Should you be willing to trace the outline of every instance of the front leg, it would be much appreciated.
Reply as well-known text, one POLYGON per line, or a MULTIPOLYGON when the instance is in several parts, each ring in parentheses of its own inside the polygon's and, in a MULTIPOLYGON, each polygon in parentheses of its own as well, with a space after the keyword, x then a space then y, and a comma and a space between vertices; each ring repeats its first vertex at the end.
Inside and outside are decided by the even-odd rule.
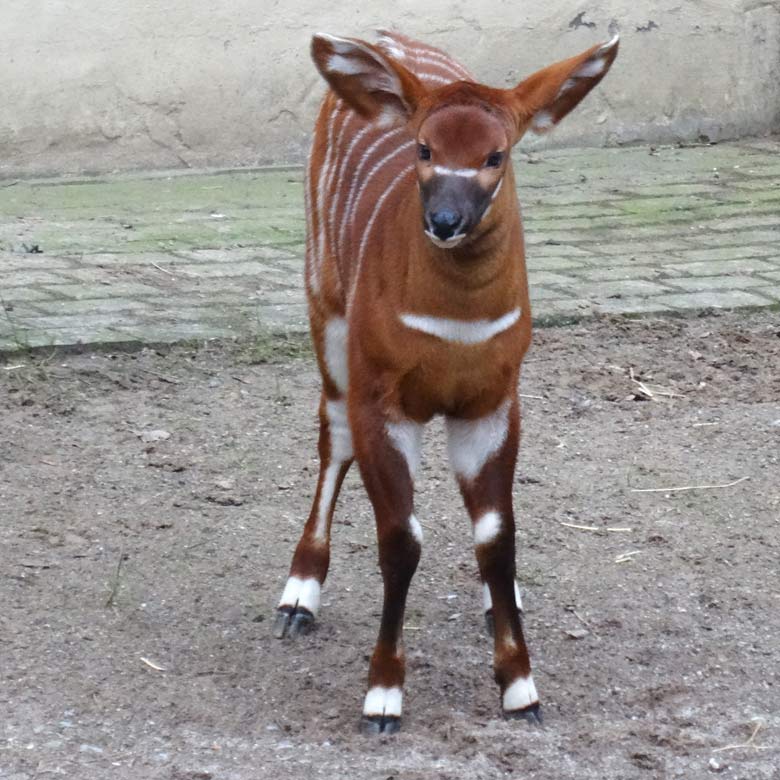
POLYGON ((361 400, 359 396, 351 400, 350 408, 356 457, 366 489, 373 506, 378 534, 379 562, 384 584, 384 598, 379 636, 370 662, 368 688, 364 703, 362 727, 366 733, 393 733, 400 728, 405 667, 402 639, 403 620, 408 589, 420 557, 422 537, 422 529, 413 512, 413 479, 419 458, 422 425, 390 414, 374 402, 361 400))
POLYGON ((515 575, 515 527, 512 503, 512 488, 519 437, 519 415, 517 397, 513 394, 488 415, 472 420, 447 418, 449 455, 472 523, 476 555, 481 575, 489 593, 486 603, 492 610, 494 642, 494 672, 502 694, 502 707, 506 716, 541 721, 538 697, 531 673, 529 657, 518 612, 515 575))

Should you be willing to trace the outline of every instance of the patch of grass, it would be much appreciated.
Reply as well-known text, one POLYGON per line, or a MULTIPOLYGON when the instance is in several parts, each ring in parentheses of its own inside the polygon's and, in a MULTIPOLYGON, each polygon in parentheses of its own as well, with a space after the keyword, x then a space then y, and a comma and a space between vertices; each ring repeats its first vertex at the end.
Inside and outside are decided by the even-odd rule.
POLYGON ((239 360, 251 365, 286 362, 293 359, 309 358, 313 357, 313 350, 309 334, 302 332, 274 331, 267 329, 263 329, 252 338, 239 343, 239 360))

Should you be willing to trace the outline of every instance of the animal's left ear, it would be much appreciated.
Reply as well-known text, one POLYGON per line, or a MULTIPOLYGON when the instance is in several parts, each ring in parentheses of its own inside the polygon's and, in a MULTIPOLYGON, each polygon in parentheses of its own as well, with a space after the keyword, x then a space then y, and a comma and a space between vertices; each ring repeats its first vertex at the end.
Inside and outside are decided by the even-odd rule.
POLYGON ((574 57, 554 64, 534 73, 509 92, 509 98, 518 123, 518 139, 529 129, 536 133, 547 133, 586 96, 606 75, 617 55, 619 39, 617 35, 608 42, 597 45, 574 57))

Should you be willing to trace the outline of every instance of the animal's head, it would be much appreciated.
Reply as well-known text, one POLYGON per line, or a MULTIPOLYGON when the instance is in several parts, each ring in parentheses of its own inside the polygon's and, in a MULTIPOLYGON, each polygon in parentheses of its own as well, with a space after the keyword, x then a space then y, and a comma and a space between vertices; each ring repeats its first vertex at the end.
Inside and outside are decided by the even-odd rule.
POLYGON ((426 234, 436 245, 447 248, 456 246, 483 220, 499 192, 510 160, 511 147, 529 130, 540 134, 549 131, 585 97, 607 73, 618 52, 618 38, 591 48, 581 54, 538 71, 511 89, 496 89, 470 82, 458 81, 436 89, 429 89, 410 71, 380 47, 361 40, 317 34, 312 41, 312 58, 331 88, 358 113, 390 127, 407 124, 417 140, 417 171, 426 234))

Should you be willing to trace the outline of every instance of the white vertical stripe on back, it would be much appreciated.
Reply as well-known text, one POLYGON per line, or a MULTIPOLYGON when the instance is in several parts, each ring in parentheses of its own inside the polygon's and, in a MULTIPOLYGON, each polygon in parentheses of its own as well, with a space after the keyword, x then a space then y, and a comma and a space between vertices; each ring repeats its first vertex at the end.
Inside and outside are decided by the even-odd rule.
POLYGON ((379 160, 368 173, 363 180, 361 185, 357 192, 352 209, 346 216, 351 222, 356 215, 360 206, 361 199, 368 186, 369 182, 379 173, 381 172, 382 168, 401 153, 414 146, 414 142, 408 141, 399 146, 379 160))
POLYGON ((315 296, 319 293, 319 275, 317 266, 316 247, 313 234, 312 200, 311 196, 312 178, 312 154, 310 149, 305 182, 304 196, 307 226, 306 245, 307 250, 306 259, 306 267, 310 289, 315 296))
POLYGON ((351 177, 351 184, 344 212, 342 216, 342 222, 338 241, 340 246, 344 246, 344 242, 348 225, 351 221, 351 215, 356 194, 361 182, 361 175, 367 163, 370 162, 371 154, 383 143, 389 139, 398 135, 404 132, 405 128, 398 128, 384 134, 372 143, 366 150, 360 160, 351 177))
POLYGON ((374 128, 370 124, 366 126, 353 138, 341 159, 337 176, 337 187, 332 197, 329 218, 329 224, 331 231, 331 235, 335 238, 338 236, 336 243, 336 249, 337 253, 341 253, 344 249, 341 242, 340 231, 336 231, 336 220, 338 213, 338 207, 342 200, 342 195, 345 189, 343 177, 348 163, 357 145, 366 134, 374 128))
POLYGON ((322 167, 320 168, 316 202, 315 207, 317 216, 318 240, 318 272, 325 257, 326 231, 326 221, 323 217, 322 209, 324 204, 324 198, 326 187, 326 181, 333 152, 333 129, 337 112, 335 109, 331 113, 327 127, 326 144, 326 154, 322 167))
MULTIPOLYGON (((394 181, 390 183, 383 194, 377 201, 373 211, 366 225, 361 242, 359 247, 356 274, 356 279, 362 264, 363 254, 374 222, 382 205, 386 199, 395 188, 399 182, 403 180, 409 173, 413 172, 413 166, 407 166, 398 176, 394 181)), ((410 143, 401 148, 414 146, 410 143)))
MULTIPOLYGON (((359 249, 357 264, 354 277, 356 281, 359 275, 362 264, 363 253, 374 222, 384 202, 400 182, 408 176, 414 170, 413 166, 409 166, 401 172, 396 179, 391 182, 376 203, 373 211, 366 225, 359 249)), ((348 307, 351 307, 354 296, 354 291, 357 287, 357 281, 352 286, 352 291, 348 303, 348 307)))

